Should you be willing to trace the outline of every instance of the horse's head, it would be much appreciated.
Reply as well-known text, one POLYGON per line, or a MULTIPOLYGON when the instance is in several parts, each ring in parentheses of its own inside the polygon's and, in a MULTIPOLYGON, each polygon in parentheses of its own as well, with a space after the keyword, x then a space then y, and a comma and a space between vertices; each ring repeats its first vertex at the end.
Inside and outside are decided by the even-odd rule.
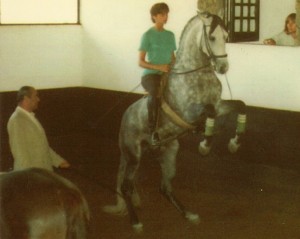
POLYGON ((210 59, 215 68, 215 71, 221 74, 227 73, 229 67, 228 63, 227 56, 225 49, 225 45, 228 34, 224 24, 220 17, 211 14, 205 13, 199 13, 199 17, 200 17, 203 23, 203 31, 201 43, 201 49, 210 59))

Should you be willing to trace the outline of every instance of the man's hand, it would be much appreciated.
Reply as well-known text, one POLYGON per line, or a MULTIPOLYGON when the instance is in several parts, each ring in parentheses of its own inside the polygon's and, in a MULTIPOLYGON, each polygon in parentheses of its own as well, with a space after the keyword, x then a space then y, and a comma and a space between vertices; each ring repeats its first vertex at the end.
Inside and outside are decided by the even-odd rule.
POLYGON ((68 161, 64 160, 59 166, 59 168, 66 169, 70 167, 71 166, 68 161))

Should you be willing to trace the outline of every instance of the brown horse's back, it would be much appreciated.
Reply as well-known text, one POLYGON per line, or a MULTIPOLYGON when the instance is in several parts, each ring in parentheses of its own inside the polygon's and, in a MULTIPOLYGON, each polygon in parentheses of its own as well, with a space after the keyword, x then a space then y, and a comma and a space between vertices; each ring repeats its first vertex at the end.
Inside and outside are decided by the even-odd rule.
POLYGON ((0 203, 1 207, 0 220, 0 238, 3 239, 51 239, 78 239, 82 239, 86 238, 86 229, 89 218, 89 212, 87 203, 80 191, 75 185, 66 179, 52 172, 42 169, 33 168, 24 170, 1 174, 0 177, 0 203))

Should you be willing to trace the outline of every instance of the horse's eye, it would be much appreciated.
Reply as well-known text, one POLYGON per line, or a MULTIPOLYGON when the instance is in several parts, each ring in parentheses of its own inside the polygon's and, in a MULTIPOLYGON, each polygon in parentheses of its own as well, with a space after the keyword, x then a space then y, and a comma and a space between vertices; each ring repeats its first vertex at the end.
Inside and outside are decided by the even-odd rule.
POLYGON ((210 36, 209 39, 211 41, 215 41, 216 38, 214 36, 210 36))

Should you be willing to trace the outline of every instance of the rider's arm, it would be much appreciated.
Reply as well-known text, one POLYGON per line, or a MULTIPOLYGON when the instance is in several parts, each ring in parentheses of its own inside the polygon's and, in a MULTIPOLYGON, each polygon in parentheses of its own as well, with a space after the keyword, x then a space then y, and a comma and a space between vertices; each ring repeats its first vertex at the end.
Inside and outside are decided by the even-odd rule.
MULTIPOLYGON (((158 65, 156 64, 151 64, 151 63, 146 61, 146 54, 148 54, 144 51, 140 51, 139 56, 139 65, 140 67, 153 70, 157 70, 163 72, 169 72, 170 68, 171 67, 167 64, 158 65)), ((172 59, 173 61, 173 57, 172 55, 172 59)))
POLYGON ((174 51, 171 56, 171 64, 172 66, 175 62, 176 58, 174 51))

